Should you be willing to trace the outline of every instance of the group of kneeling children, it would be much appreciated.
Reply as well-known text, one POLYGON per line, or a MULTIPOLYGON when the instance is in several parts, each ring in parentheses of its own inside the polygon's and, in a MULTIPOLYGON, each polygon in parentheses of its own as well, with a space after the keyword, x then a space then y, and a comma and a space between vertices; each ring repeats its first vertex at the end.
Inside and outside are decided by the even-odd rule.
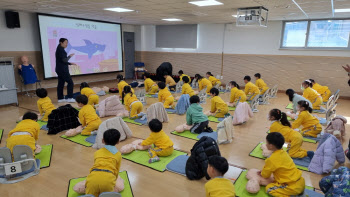
MULTIPOLYGON (((265 165, 259 175, 266 179, 274 175, 275 182, 267 185, 266 192, 272 196, 293 195, 299 195, 304 191, 305 183, 300 171, 296 167, 291 158, 313 157, 313 152, 301 148, 303 141, 303 135, 315 136, 322 131, 321 125, 315 122, 315 117, 311 115, 312 110, 307 101, 298 101, 299 114, 297 120, 290 124, 285 113, 278 109, 271 110, 267 118, 271 121, 270 133, 266 137, 267 148, 273 152, 271 156, 265 160, 265 165), (304 128, 302 134, 296 130, 301 124, 304 128), (282 149, 285 142, 289 143, 287 152, 282 149)), ((104 132, 103 139, 105 147, 95 152, 94 157, 94 163, 86 182, 86 194, 92 194, 96 196, 103 192, 113 191, 120 167, 121 159, 121 154, 115 146, 119 142, 120 134, 117 129, 110 129, 104 132)), ((239 89, 239 85, 234 81, 230 81, 231 89, 230 101, 226 103, 219 96, 219 90, 211 87, 222 83, 208 72, 208 79, 202 77, 196 73, 195 78, 199 84, 199 90, 207 87, 207 92, 212 96, 210 115, 217 117, 224 117, 228 112, 228 106, 235 106, 240 102, 245 102, 249 93, 250 99, 264 93, 268 88, 257 72, 255 76, 257 80, 257 86, 250 82, 250 76, 243 78, 246 84, 245 92, 239 89)), ((212 179, 205 184, 206 196, 235 196, 234 187, 230 180, 223 178, 229 167, 227 160, 219 156, 214 156, 209 159, 207 172, 212 179)), ((75 99, 80 109, 79 114, 79 119, 83 127, 80 135, 91 135, 93 131, 97 130, 101 121, 95 110, 94 105, 98 104, 98 95, 85 83, 81 83, 81 94, 75 99)), ((37 114, 28 111, 23 117, 22 121, 9 133, 6 146, 12 151, 13 147, 17 145, 27 145, 37 152, 38 145, 35 144, 38 139, 40 128, 37 122, 39 118, 37 114)), ((189 76, 180 71, 180 78, 183 82, 182 94, 190 94, 190 104, 186 114, 186 129, 194 133, 200 133, 205 131, 209 128, 208 115, 203 113, 203 109, 200 105, 200 100, 189 84, 191 80, 189 76)), ((149 121, 150 136, 139 144, 144 146, 155 145, 148 150, 150 158, 149 163, 160 161, 160 157, 166 157, 173 153, 173 143, 168 136, 162 129, 162 123, 156 119, 149 121)), ((174 98, 165 84, 169 84, 169 89, 174 88, 174 81, 169 74, 165 76, 166 82, 155 83, 146 72, 144 76, 145 90, 151 94, 155 94, 160 89, 158 95, 159 101, 164 103, 164 108, 171 108, 174 102, 174 98)), ((130 118, 138 118, 143 109, 143 105, 136 97, 133 90, 124 80, 123 76, 117 75, 119 93, 126 108, 130 113, 130 118)), ((47 94, 46 90, 42 88, 35 91, 39 99, 37 103, 42 121, 47 121, 49 115, 55 108, 47 94)))

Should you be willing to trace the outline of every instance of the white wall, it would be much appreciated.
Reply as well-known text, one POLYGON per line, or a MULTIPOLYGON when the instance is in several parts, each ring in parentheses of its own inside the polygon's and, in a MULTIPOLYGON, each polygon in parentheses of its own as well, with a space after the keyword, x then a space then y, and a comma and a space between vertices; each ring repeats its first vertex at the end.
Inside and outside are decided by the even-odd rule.
MULTIPOLYGON (((224 53, 229 54, 254 54, 277 55, 294 55, 317 56, 335 56, 350 57, 350 50, 293 50, 279 49, 282 29, 282 21, 270 21, 267 28, 260 27, 258 28, 250 28, 236 27, 235 24, 227 24, 225 34, 224 53)), ((141 41, 136 49, 142 51, 176 52, 201 53, 222 53, 223 43, 224 24, 199 24, 198 29, 198 49, 180 49, 158 48, 155 47, 155 25, 142 25, 138 31, 135 31, 137 36, 141 37, 141 41)))

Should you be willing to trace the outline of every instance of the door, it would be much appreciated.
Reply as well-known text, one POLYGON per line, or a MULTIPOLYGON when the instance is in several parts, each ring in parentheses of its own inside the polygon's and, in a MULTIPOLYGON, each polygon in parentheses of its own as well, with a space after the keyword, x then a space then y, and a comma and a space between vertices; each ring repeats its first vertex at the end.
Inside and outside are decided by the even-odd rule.
POLYGON ((124 50, 125 68, 125 77, 126 79, 130 79, 134 78, 134 70, 135 52, 135 47, 134 36, 134 32, 123 32, 124 40, 124 50))

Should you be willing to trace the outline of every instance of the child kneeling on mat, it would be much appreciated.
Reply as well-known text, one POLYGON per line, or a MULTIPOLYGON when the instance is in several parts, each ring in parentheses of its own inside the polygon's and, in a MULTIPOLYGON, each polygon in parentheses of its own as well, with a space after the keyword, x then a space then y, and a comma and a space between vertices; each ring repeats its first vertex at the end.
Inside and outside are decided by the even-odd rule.
POLYGON ((114 129, 109 129, 103 133, 103 142, 105 146, 94 153, 94 164, 90 170, 90 174, 87 176, 85 185, 86 189, 86 194, 91 194, 95 196, 99 196, 102 192, 114 192, 115 190, 119 191, 122 189, 118 188, 116 184, 122 159, 121 154, 115 146, 119 142, 120 134, 118 130, 114 129))
POLYGON ((158 98, 159 102, 163 102, 164 104, 164 108, 168 109, 169 108, 174 108, 174 98, 171 93, 166 86, 164 82, 160 82, 159 81, 158 86, 160 89, 159 93, 158 94, 158 98))
POLYGON ((284 138, 281 134, 277 132, 273 132, 268 134, 266 138, 266 145, 269 151, 273 151, 270 157, 265 160, 265 165, 262 170, 258 172, 263 178, 269 178, 273 174, 275 181, 271 183, 266 186, 266 191, 268 195, 275 196, 284 196, 299 195, 303 193, 305 188, 305 181, 302 176, 302 172, 298 169, 296 167, 293 161, 286 151, 285 152, 282 148, 285 142, 284 138))
POLYGON ((98 130, 99 127, 102 122, 96 113, 95 109, 90 105, 88 103, 88 97, 84 95, 80 95, 76 97, 76 101, 79 107, 81 108, 78 115, 80 123, 82 124, 83 130, 81 131, 81 135, 91 135, 93 131, 98 130))
POLYGON ((210 91, 210 95, 212 96, 211 101, 211 110, 205 114, 209 115, 214 116, 217 118, 221 118, 225 117, 225 116, 228 112, 229 111, 227 103, 223 101, 221 97, 219 97, 219 90, 216 88, 212 88, 210 91))
POLYGON ((229 167, 227 160, 223 157, 215 155, 209 158, 207 172, 208 174, 212 179, 205 184, 206 196, 207 197, 235 197, 235 189, 233 184, 229 179, 223 178, 224 174, 228 171, 229 167))
POLYGON ((149 137, 141 142, 140 143, 139 145, 146 146, 154 144, 154 148, 152 148, 148 149, 148 153, 151 158, 150 157, 149 163, 151 163, 159 161, 159 156, 162 157, 170 156, 173 152, 173 143, 170 139, 162 129, 162 123, 157 119, 152 119, 149 123, 149 127, 151 131, 151 133, 149 137))
POLYGON ((52 111, 56 109, 56 108, 52 103, 51 99, 46 95, 48 95, 47 90, 43 88, 40 88, 36 90, 36 95, 41 99, 38 99, 37 104, 38 108, 41 118, 42 121, 48 121, 48 117, 51 113, 52 111))
POLYGON ((143 116, 145 114, 143 113, 142 112, 143 108, 143 104, 137 99, 136 95, 132 92, 132 88, 129 86, 125 86, 123 91, 122 94, 122 102, 125 106, 126 110, 130 112, 129 113, 130 118, 135 119, 136 119, 143 116))
POLYGON ((33 153, 38 153, 41 151, 41 147, 35 143, 38 139, 40 130, 40 126, 37 122, 38 118, 38 115, 32 112, 26 112, 23 116, 22 121, 18 123, 14 129, 9 132, 8 137, 6 143, 6 147, 10 149, 12 154, 12 151, 15 145, 26 145, 30 147, 33 151, 33 153))
POLYGON ((84 95, 88 97, 88 104, 93 106, 94 108, 94 106, 99 104, 99 96, 89 87, 88 83, 84 82, 82 83, 81 83, 80 87, 81 95, 84 95))

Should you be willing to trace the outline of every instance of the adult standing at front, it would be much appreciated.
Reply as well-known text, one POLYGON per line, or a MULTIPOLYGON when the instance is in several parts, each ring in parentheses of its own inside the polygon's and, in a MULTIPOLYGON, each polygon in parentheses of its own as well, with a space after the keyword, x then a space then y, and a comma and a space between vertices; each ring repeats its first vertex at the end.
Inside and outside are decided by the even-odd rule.
POLYGON ((73 98, 73 89, 74 85, 72 79, 70 75, 68 66, 71 65, 77 65, 74 63, 70 63, 69 60, 74 54, 70 54, 68 57, 65 49, 68 45, 68 39, 64 38, 60 38, 59 43, 57 47, 55 55, 56 59, 56 66, 55 70, 57 74, 58 78, 57 92, 58 102, 76 102, 73 98), (64 99, 63 91, 66 81, 67 83, 67 99, 64 99))

